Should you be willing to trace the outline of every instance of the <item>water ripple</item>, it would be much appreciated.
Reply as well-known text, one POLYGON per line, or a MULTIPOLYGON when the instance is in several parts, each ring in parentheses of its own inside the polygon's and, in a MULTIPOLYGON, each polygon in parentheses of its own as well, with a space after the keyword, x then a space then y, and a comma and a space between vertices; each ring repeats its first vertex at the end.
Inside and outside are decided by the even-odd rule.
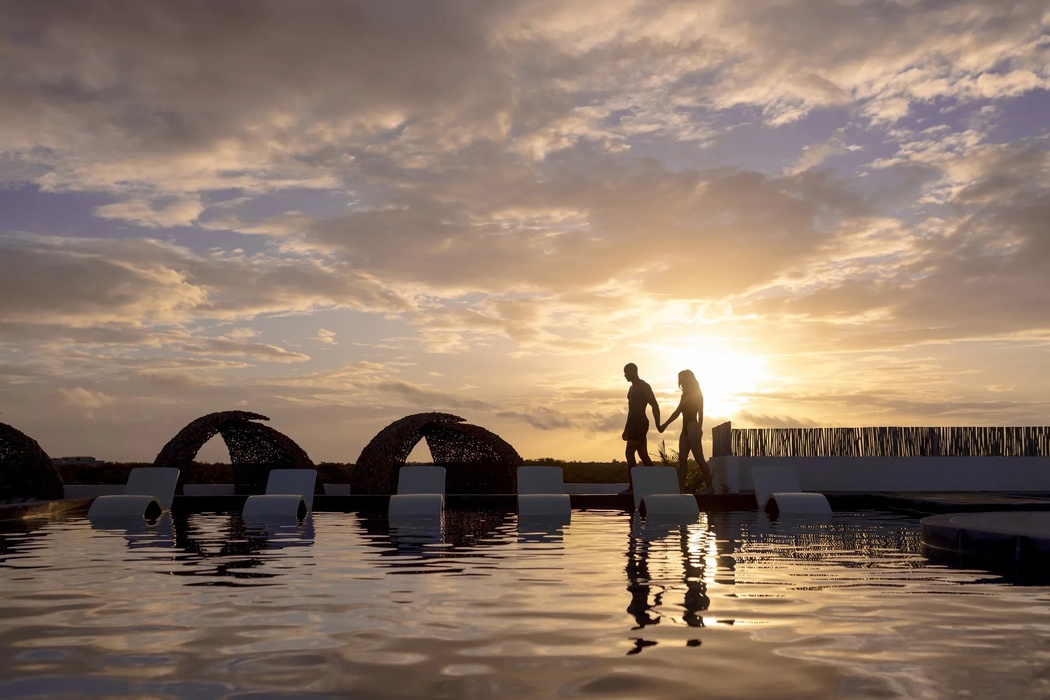
POLYGON ((337 697, 602 697, 949 698, 967 692, 1024 699, 1050 695, 1050 596, 1045 588, 1011 586, 995 574, 933 565, 921 555, 916 520, 883 513, 850 513, 822 523, 770 521, 755 512, 706 514, 691 526, 659 526, 633 521, 626 512, 575 512, 570 525, 552 528, 519 527, 512 513, 448 514, 443 532, 391 532, 382 517, 318 512, 303 525, 254 530, 228 515, 209 514, 162 520, 152 527, 94 529, 83 519, 60 520, 0 533, 0 569, 5 593, 0 605, 0 697, 337 697))

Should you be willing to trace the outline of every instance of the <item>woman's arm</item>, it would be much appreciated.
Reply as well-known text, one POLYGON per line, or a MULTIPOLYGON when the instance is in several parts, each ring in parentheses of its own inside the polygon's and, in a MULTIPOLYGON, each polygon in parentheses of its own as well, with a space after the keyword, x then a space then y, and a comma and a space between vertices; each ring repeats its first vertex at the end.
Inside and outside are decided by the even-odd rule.
POLYGON ((663 423, 658 425, 658 430, 660 433, 664 432, 666 428, 678 418, 682 411, 684 398, 680 401, 677 407, 668 419, 663 423))

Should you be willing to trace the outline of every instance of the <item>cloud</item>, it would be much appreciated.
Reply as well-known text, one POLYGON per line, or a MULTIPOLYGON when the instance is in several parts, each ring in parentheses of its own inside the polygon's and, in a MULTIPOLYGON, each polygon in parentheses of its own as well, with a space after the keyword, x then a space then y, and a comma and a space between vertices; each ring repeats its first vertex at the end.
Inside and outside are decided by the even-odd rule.
POLYGON ((206 385, 206 381, 198 375, 188 371, 140 371, 136 374, 146 385, 155 387, 162 390, 183 389, 192 389, 206 385))
POLYGON ((787 416, 771 416, 744 411, 733 417, 733 426, 739 428, 790 428, 823 427, 823 425, 812 420, 787 416))
POLYGON ((106 205, 95 208, 95 215, 101 217, 129 221, 140 226, 155 228, 164 228, 176 226, 190 226, 204 210, 200 197, 187 197, 168 201, 160 201, 144 199, 129 199, 116 204, 106 205))
POLYGON ((252 318, 263 313, 301 311, 324 306, 342 306, 380 312, 412 309, 413 299, 398 294, 369 274, 318 260, 291 261, 264 257, 247 258, 233 253, 202 257, 182 247, 147 239, 136 240, 65 238, 25 234, 0 234, 0 298, 6 323, 61 323, 73 326, 95 326, 108 323, 133 325, 187 322, 191 320, 252 318))
POLYGON ((824 142, 805 147, 802 154, 797 163, 788 171, 795 174, 801 173, 821 165, 830 158, 854 150, 859 150, 860 146, 850 146, 845 143, 841 133, 836 133, 833 137, 824 142))
POLYGON ((59 393, 67 404, 88 409, 96 408, 100 408, 114 404, 116 399, 99 391, 92 391, 79 386, 72 389, 60 389, 59 393))
POLYGON ((562 412, 543 407, 537 407, 527 411, 501 411, 495 414, 502 418, 509 418, 522 421, 538 429, 547 431, 551 430, 570 429, 579 427, 578 422, 572 417, 562 412))
MULTIPOLYGON (((604 306, 603 297, 616 297, 635 287, 648 294, 710 298, 743 291, 804 255, 868 209, 861 198, 822 172, 772 178, 753 172, 724 171, 672 173, 650 163, 644 171, 633 173, 628 163, 597 157, 592 168, 565 170, 553 166, 539 182, 533 178, 498 184, 483 171, 456 173, 398 207, 362 210, 337 218, 312 221, 281 241, 283 245, 369 269, 377 277, 416 292, 447 300, 481 292, 491 300, 482 308, 448 310, 446 318, 456 312, 463 327, 504 326, 499 317, 515 312, 517 323, 504 331, 522 342, 537 336, 522 314, 549 321, 539 308, 571 296, 604 306), (704 259, 719 259, 723 264, 696 274, 704 259), (530 211, 529 217, 508 219, 499 212, 530 211)), ((421 307, 421 314, 434 318, 431 307, 421 307)))
POLYGON ((194 223, 204 209, 199 197, 194 196, 168 201, 154 201, 143 199, 133 199, 96 207, 93 213, 100 218, 127 221, 141 226, 155 228, 181 226, 188 226, 194 223))
POLYGON ((201 342, 193 341, 188 341, 181 345, 180 350, 198 355, 226 355, 237 356, 270 362, 288 363, 309 361, 310 356, 300 353, 292 352, 276 346, 258 343, 243 343, 220 338, 205 339, 201 342))
POLYGON ((322 328, 320 328, 313 339, 323 344, 336 345, 337 343, 335 339, 337 334, 335 332, 322 328))
POLYGON ((405 400, 413 407, 430 410, 450 409, 454 410, 466 408, 479 411, 492 411, 493 405, 489 402, 441 391, 400 380, 386 380, 373 383, 370 387, 377 391, 393 395, 405 400))
POLYGON ((4 4, 4 63, 0 82, 0 362, 19 402, 77 385, 119 400, 108 408, 254 401, 299 407, 337 406, 349 422, 435 405, 491 411, 558 441, 567 431, 617 433, 622 392, 607 395, 584 378, 640 349, 720 333, 766 352, 800 375, 834 367, 834 392, 752 396, 755 420, 813 419, 781 402, 808 401, 837 416, 858 406, 877 416, 941 405, 1029 416, 1026 383, 1011 376, 981 376, 979 386, 1018 386, 986 404, 975 393, 941 391, 945 376, 962 383, 943 347, 953 343, 1042 343, 1048 335, 1047 130, 1041 121, 1050 84, 1045 55, 1050 18, 1041 0, 1003 4, 804 0, 775 3, 600 1, 563 3, 387 2, 49 2, 4 4), (860 356, 931 352, 936 358, 887 364, 925 392, 915 403, 873 400, 867 380, 847 370, 860 356), (534 387, 573 398, 556 406, 534 398, 534 387), (302 349, 308 339, 333 347, 312 355, 302 349))
POLYGON ((27 323, 41 322, 86 325, 150 318, 162 322, 178 317, 205 302, 207 296, 203 289, 189 281, 186 274, 170 264, 185 254, 176 249, 147 241, 116 243, 41 236, 0 234, 0 295, 5 321, 27 323))
POLYGON ((665 135, 681 141, 710 142, 719 132, 714 112, 738 106, 757 107, 771 126, 796 121, 817 109, 848 105, 876 119, 899 120, 912 106, 945 98, 963 101, 999 99, 1049 87, 1039 42, 1047 21, 1039 1, 1013 2, 1008 13, 979 2, 957 3, 950 7, 813 0, 760 7, 726 1, 701 5, 601 1, 567 8, 542 3, 490 4, 427 3, 397 8, 381 1, 348 4, 260 2, 250 8, 201 2, 64 4, 62 13, 20 4, 5 9, 6 21, 23 39, 8 48, 9 69, 0 84, 6 155, 47 170, 31 180, 50 190, 92 190, 132 195, 137 187, 184 199, 168 208, 137 196, 99 209, 101 214, 153 224, 193 221, 192 195, 209 190, 271 192, 290 187, 335 188, 354 181, 368 198, 410 184, 404 175, 432 169, 446 153, 466 153, 479 144, 493 143, 531 159, 596 144, 609 153, 630 149, 632 139, 665 135))

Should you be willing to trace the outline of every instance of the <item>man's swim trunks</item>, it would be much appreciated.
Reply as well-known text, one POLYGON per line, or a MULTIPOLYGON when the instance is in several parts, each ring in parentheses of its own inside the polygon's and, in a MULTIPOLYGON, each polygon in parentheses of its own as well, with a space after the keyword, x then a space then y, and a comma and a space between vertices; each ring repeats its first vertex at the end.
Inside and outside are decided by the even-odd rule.
POLYGON ((623 439, 627 441, 646 440, 649 427, 649 422, 648 417, 644 415, 629 416, 627 420, 623 435, 623 439))

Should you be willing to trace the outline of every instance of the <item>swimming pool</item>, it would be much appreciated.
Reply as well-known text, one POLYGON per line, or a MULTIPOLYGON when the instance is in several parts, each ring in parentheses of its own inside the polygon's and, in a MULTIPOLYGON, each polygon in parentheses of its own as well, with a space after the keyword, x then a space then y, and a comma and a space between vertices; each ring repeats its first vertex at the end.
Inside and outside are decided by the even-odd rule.
POLYGON ((1050 692, 1050 588, 1011 586, 992 574, 931 565, 920 553, 917 520, 884 513, 838 514, 826 523, 771 521, 756 512, 710 513, 692 526, 646 528, 619 511, 575 511, 567 528, 519 532, 514 514, 499 512, 448 512, 444 540, 392 533, 382 518, 350 513, 315 513, 305 525, 261 531, 245 529, 236 516, 200 514, 134 531, 94 529, 81 517, 0 532, 0 697, 348 697, 867 698, 1046 697, 1050 692))

